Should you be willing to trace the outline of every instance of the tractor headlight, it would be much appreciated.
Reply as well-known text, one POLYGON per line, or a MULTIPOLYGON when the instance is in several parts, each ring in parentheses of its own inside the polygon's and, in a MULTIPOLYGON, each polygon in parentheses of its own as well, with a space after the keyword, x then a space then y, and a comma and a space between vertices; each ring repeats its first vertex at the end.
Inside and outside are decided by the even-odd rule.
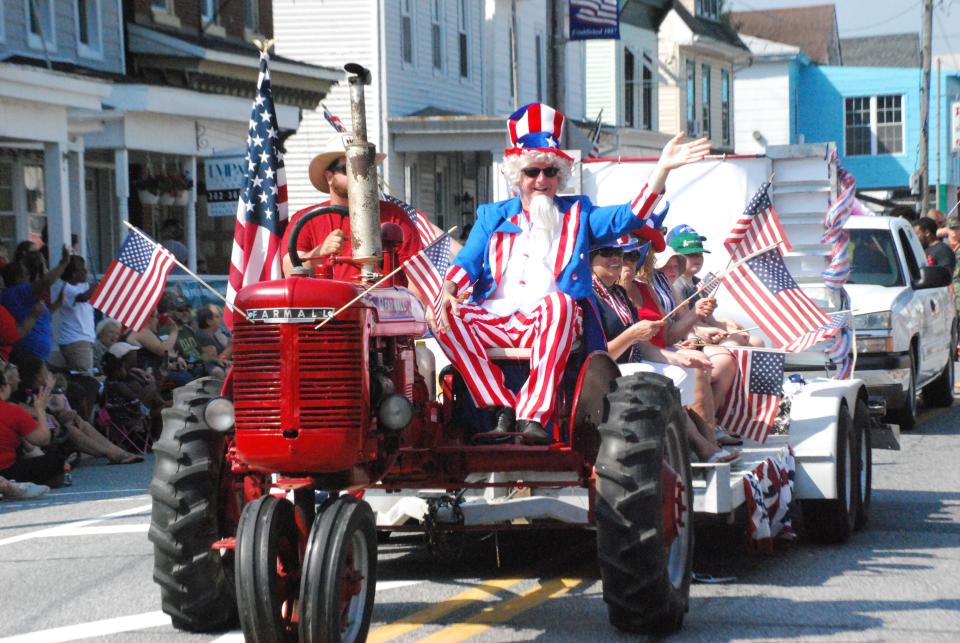
POLYGON ((389 430, 398 431, 407 427, 412 420, 413 414, 413 406, 407 398, 398 394, 392 393, 384 397, 380 404, 378 412, 378 418, 382 426, 389 430))
POLYGON ((886 330, 891 328, 891 311, 878 311, 854 316, 854 329, 859 331, 862 330, 886 330))
POLYGON ((234 405, 230 400, 222 397, 217 397, 210 400, 205 406, 203 410, 203 416, 206 423, 209 427, 219 432, 224 433, 231 430, 234 426, 235 420, 234 405))

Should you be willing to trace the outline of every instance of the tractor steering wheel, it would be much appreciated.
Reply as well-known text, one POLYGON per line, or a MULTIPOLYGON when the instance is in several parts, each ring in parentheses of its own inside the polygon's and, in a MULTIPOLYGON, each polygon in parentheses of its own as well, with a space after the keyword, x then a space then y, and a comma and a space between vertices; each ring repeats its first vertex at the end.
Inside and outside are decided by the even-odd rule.
POLYGON ((322 206, 301 216, 294 225, 289 235, 287 251, 292 265, 294 268, 302 266, 303 262, 297 251, 297 243, 298 237, 303 227, 311 220, 321 215, 326 214, 336 213, 342 216, 349 216, 349 211, 347 207, 335 205, 329 205, 327 206, 322 206))

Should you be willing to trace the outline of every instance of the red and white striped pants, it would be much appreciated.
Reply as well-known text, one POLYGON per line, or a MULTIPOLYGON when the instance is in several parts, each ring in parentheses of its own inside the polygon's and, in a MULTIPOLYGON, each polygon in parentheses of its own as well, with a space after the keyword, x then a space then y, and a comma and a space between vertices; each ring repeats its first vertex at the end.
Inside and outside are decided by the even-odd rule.
POLYGON ((449 331, 438 335, 437 340, 447 356, 462 376, 477 406, 486 408, 500 406, 516 409, 517 420, 534 420, 545 426, 552 418, 554 398, 574 341, 582 330, 582 314, 574 299, 565 293, 555 292, 544 298, 536 309, 528 314, 517 312, 508 316, 496 316, 473 302, 459 306, 458 316, 451 316, 449 331), (503 372, 487 358, 486 347, 517 348, 531 348, 530 376, 516 395, 505 386, 503 372))

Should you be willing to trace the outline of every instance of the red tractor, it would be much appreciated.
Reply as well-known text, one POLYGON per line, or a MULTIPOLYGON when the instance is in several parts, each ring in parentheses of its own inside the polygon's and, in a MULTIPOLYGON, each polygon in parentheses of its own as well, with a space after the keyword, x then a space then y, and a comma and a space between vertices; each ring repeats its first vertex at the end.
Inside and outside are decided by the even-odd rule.
MULTIPOLYGON (((422 305, 412 293, 387 281, 329 320, 333 313, 365 291, 366 274, 352 284, 304 273, 286 279, 255 284, 240 291, 235 304, 248 318, 234 317, 234 365, 225 382, 203 379, 175 391, 173 408, 164 411, 164 431, 154 447, 156 458, 150 538, 155 546, 154 578, 161 587, 163 609, 178 628, 194 631, 224 629, 238 620, 248 641, 363 641, 368 631, 375 592, 378 541, 375 516, 359 490, 463 490, 525 486, 536 496, 538 482, 478 478, 476 474, 517 471, 550 473, 548 487, 576 489, 589 500, 586 527, 595 528, 604 595, 612 624, 627 631, 668 632, 679 628, 687 609, 693 547, 691 476, 684 421, 676 388, 664 377, 646 372, 621 378, 617 364, 604 352, 575 349, 556 399, 556 442, 547 446, 474 444, 471 434, 489 419, 475 409, 456 372, 447 368, 439 376, 440 395, 430 395, 437 376, 417 362, 416 341, 428 332, 422 305)), ((375 200, 356 199, 351 191, 351 227, 355 236, 379 218, 375 200)), ((382 245, 383 274, 395 266, 400 228, 386 223, 380 239, 364 241, 368 247, 382 245)), ((351 164, 351 180, 376 179, 371 149, 363 131, 355 132, 360 163, 351 164)), ((350 66, 355 122, 362 123, 364 73, 350 66)), ((329 214, 330 207, 311 212, 291 231, 290 258, 298 266, 295 239, 307 217, 329 214)), ((508 368, 523 373, 528 362, 515 356, 508 368)), ((511 521, 490 529, 522 528, 511 521)), ((544 518, 536 526, 563 526, 544 518)))

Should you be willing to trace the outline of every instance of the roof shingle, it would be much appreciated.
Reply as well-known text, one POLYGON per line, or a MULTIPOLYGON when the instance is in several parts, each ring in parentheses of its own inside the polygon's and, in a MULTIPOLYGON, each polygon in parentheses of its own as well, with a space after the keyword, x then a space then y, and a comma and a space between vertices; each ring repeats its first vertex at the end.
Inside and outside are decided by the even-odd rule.
POLYGON ((756 11, 730 12, 730 23, 738 33, 762 38, 768 40, 798 46, 814 64, 840 65, 844 62, 841 58, 835 8, 833 4, 820 5, 756 11))
POLYGON ((904 33, 841 39, 841 46, 844 64, 850 66, 873 67, 894 67, 917 68, 921 67, 921 55, 919 33, 904 33))

